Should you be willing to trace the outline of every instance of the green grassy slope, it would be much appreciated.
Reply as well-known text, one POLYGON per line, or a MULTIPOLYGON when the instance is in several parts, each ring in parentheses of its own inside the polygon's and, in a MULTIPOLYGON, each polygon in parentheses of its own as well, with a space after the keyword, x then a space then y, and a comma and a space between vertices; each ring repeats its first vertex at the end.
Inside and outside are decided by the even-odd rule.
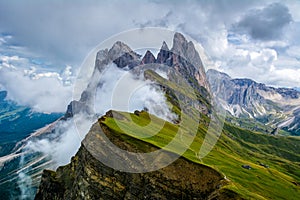
MULTIPOLYGON (((182 156, 193 162, 210 166, 224 174, 230 183, 226 188, 238 193, 247 199, 300 199, 300 157, 299 150, 300 142, 299 138, 293 137, 286 137, 270 136, 256 133, 233 126, 229 124, 225 124, 222 134, 212 151, 204 158, 201 161, 197 156, 206 132, 206 126, 200 122, 197 134, 192 143, 182 156), (244 164, 249 165, 253 168, 249 170, 241 167, 244 164), (269 166, 269 168, 262 166, 262 163, 269 166)), ((113 133, 123 135, 128 141, 128 136, 141 140, 176 153, 186 145, 185 140, 193 136, 189 135, 188 125, 183 129, 181 137, 178 137, 177 132, 180 126, 169 123, 150 115, 146 112, 142 112, 137 115, 122 112, 118 112, 122 117, 115 118, 107 117, 103 117, 99 122, 108 127, 113 133), (171 140, 174 145, 166 147, 171 140), (151 128, 144 128, 151 123, 151 128), (164 124, 162 129, 160 124, 164 124)), ((189 124, 194 125, 195 121, 191 118, 189 124)))

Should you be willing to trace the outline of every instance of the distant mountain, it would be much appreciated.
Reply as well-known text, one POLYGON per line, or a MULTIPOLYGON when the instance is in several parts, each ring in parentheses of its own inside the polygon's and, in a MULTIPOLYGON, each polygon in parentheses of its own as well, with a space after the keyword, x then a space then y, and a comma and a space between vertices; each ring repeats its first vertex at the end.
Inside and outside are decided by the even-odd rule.
POLYGON ((247 126, 247 119, 249 119, 258 124, 252 127, 253 130, 263 130, 270 133, 276 133, 281 130, 293 135, 300 135, 300 92, 294 89, 269 87, 264 84, 256 82, 250 79, 234 79, 224 73, 211 69, 206 73, 211 86, 212 92, 219 97, 224 100, 223 106, 232 116, 236 117, 235 123, 241 126, 247 126), (273 129, 268 130, 269 126, 273 129))

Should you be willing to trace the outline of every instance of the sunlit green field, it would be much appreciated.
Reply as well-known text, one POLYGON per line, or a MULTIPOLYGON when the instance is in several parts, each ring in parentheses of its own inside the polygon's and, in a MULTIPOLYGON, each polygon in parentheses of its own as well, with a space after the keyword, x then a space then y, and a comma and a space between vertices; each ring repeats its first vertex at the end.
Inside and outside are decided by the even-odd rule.
POLYGON ((108 117, 103 117, 99 122, 103 125, 107 126, 114 134, 118 134, 128 142, 135 142, 130 140, 131 137, 170 151, 181 154, 181 150, 187 145, 185 142, 193 138, 192 143, 182 156, 193 162, 210 166, 223 174, 229 182, 224 188, 237 192, 243 197, 247 199, 300 199, 300 156, 299 152, 300 142, 299 138, 295 137, 288 137, 272 136, 256 133, 226 124, 223 129, 221 136, 211 152, 203 159, 199 159, 197 155, 204 139, 207 129, 201 122, 198 128, 195 138, 189 133, 190 126, 194 126, 197 122, 191 118, 189 122, 186 122, 185 127, 180 127, 181 124, 176 125, 162 120, 145 112, 140 112, 138 115, 121 112, 117 113, 123 117, 114 118, 108 117), (241 165, 250 165, 251 169, 244 169, 241 165), (172 145, 168 145, 171 141, 172 145))

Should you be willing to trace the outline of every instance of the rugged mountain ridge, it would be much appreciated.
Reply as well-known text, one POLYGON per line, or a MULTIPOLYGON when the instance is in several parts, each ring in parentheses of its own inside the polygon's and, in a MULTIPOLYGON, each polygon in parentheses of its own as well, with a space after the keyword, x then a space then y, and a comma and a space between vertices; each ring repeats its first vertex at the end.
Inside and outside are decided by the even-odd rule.
MULTIPOLYGON (((210 97, 210 88, 202 62, 200 57, 194 46, 193 42, 187 41, 183 35, 175 32, 173 40, 173 46, 170 50, 164 41, 156 59, 150 51, 147 51, 142 59, 140 55, 136 53, 127 45, 120 41, 118 41, 113 45, 111 49, 107 49, 101 50, 97 53, 94 70, 91 79, 92 80, 87 87, 82 93, 80 100, 73 100, 68 106, 65 116, 66 118, 71 117, 75 114, 81 112, 92 113, 92 108, 88 105, 93 105, 94 95, 95 89, 102 84, 99 80, 103 71, 110 63, 114 63, 119 68, 127 70, 128 69, 141 73, 145 68, 154 70, 158 68, 162 65, 170 67, 179 73, 182 77, 188 81, 191 86, 201 94, 204 98, 209 99, 210 97)), ((206 110, 210 110, 207 107, 206 110)))
POLYGON ((268 133, 278 133, 277 129, 282 129, 294 135, 300 135, 300 92, 293 89, 283 88, 276 88, 267 86, 264 84, 256 82, 250 79, 233 79, 227 74, 210 69, 207 73, 208 80, 211 86, 212 92, 225 101, 223 105, 226 110, 233 116, 242 119, 252 119, 264 125, 272 127, 275 130, 268 133))

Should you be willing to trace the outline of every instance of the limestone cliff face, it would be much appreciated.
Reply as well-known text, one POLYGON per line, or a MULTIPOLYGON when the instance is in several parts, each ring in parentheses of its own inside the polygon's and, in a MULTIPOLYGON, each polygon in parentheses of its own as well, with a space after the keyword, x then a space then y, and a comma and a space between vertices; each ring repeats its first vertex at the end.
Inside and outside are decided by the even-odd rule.
MULTIPOLYGON (((132 200, 147 199, 206 199, 224 199, 237 198, 236 194, 221 190, 222 186, 226 184, 226 181, 220 173, 209 167, 191 162, 183 158, 180 158, 170 165, 157 171, 145 173, 128 173, 115 170, 103 164, 92 156, 96 152, 91 152, 90 148, 86 148, 85 144, 91 144, 97 146, 96 151, 101 152, 105 147, 98 145, 97 141, 101 140, 104 133, 112 142, 121 148, 133 152, 146 152, 156 150, 156 147, 144 142, 131 138, 131 143, 124 142, 124 139, 109 132, 105 127, 100 127, 97 122, 92 127, 77 154, 72 158, 71 163, 65 166, 58 168, 56 172, 45 170, 43 174, 40 186, 35 199, 97 199, 128 199, 132 200)), ((106 156, 103 152, 101 156, 106 156)))

